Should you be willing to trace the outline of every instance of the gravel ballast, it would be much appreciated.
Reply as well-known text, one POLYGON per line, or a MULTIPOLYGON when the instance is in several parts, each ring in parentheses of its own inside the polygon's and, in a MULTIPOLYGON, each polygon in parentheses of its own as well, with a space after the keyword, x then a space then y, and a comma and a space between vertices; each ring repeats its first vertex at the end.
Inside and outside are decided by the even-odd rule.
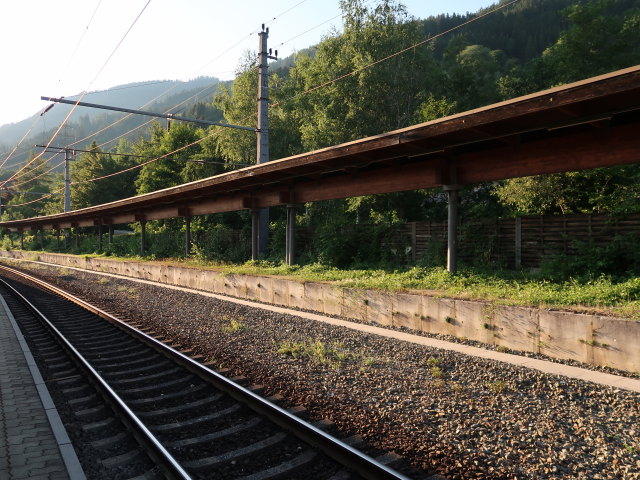
POLYGON ((604 387, 505 364, 364 333, 190 293, 62 268, 20 263, 20 269, 32 272, 116 314, 131 319, 189 348, 235 375, 243 375, 256 384, 265 385, 265 395, 281 394, 289 404, 306 406, 313 418, 331 418, 344 435, 360 434, 374 447, 403 455, 412 465, 430 475, 435 472, 452 479, 640 479, 640 394, 604 387))

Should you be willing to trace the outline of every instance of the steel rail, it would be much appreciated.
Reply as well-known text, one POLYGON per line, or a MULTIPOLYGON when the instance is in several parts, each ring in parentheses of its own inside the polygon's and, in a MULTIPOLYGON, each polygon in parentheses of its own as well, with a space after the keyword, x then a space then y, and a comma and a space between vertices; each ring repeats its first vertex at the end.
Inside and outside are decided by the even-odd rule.
POLYGON ((61 289, 20 271, 1 265, 0 269, 4 269, 29 280, 109 321, 178 362, 203 379, 265 417, 303 441, 322 452, 342 465, 351 469, 369 480, 411 480, 410 478, 381 463, 278 406, 242 386, 237 384, 182 353, 173 349, 149 335, 135 328, 105 311, 61 289))
MULTIPOLYGON (((82 366, 89 374, 92 381, 99 386, 103 393, 107 396, 110 403, 117 408, 125 418, 125 422, 134 428, 134 434, 151 452, 151 456, 171 479, 188 480, 192 478, 179 463, 165 448, 153 434, 100 375, 78 351, 38 308, 34 305, 22 294, 6 281, 0 278, 0 282, 28 308, 39 320, 43 322, 46 326, 71 354, 74 360, 82 366)), ((2 266, 0 268, 27 279, 52 291, 51 286, 40 280, 13 269, 2 266)))

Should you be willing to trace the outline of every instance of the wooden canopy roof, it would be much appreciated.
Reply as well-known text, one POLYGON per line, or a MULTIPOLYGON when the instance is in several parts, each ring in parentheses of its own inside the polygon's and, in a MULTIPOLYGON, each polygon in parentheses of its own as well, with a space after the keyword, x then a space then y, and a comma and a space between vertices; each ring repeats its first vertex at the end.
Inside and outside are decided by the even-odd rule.
POLYGON ((640 162, 640 65, 630 68, 394 131, 249 167, 155 192, 65 213, 4 222, 0 226, 14 230, 31 230, 120 223, 205 214, 409 190, 447 185, 463 185, 510 178, 640 162))

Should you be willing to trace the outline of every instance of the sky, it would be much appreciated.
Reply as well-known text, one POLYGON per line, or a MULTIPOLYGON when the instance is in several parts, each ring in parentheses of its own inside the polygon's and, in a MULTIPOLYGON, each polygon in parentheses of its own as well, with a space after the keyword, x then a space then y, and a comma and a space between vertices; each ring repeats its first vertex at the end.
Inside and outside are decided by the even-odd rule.
MULTIPOLYGON (((40 96, 70 96, 85 91, 103 90, 124 83, 159 80, 186 80, 201 76, 214 76, 225 80, 231 78, 245 51, 257 51, 257 33, 263 23, 270 27, 269 46, 278 50, 281 58, 316 43, 333 28, 341 29, 339 0, 55 0, 7 0, 0 2, 0 91, 4 94, 0 106, 0 125, 20 121, 47 106, 40 96)), ((442 13, 467 13, 492 5, 496 0, 403 0, 410 15, 421 18, 442 13)))

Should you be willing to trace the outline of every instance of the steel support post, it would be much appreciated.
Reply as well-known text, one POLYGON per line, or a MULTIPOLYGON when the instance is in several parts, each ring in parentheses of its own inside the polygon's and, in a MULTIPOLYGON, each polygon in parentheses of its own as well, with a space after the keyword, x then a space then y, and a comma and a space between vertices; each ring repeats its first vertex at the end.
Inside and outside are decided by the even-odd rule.
POLYGON ((102 225, 98 225, 97 227, 98 243, 98 250, 101 252, 103 248, 103 236, 102 225))
POLYGON ((457 238, 458 216, 458 194, 460 187, 457 185, 447 185, 442 188, 448 193, 448 207, 447 240, 447 269, 449 273, 456 273, 457 269, 457 238))
POLYGON ((20 249, 23 250, 24 250, 24 233, 22 230, 20 233, 20 249))
POLYGON ((43 250, 44 250, 44 230, 40 230, 40 249, 43 250))
POLYGON ((296 215, 295 205, 287 205, 287 217, 286 228, 285 249, 286 251, 285 256, 286 256, 285 260, 287 265, 293 265, 295 262, 295 237, 296 215))
POLYGON ((189 257, 191 253, 191 217, 189 216, 185 216, 185 257, 189 257))
POLYGON ((113 243, 113 238, 114 230, 113 225, 110 224, 108 227, 108 246, 111 247, 113 243))
POLYGON ((74 230, 74 238, 75 246, 76 250, 79 249, 79 230, 77 226, 74 230))
POLYGON ((56 229, 56 250, 59 251, 60 249, 60 229, 56 229))
POLYGON ((64 153, 65 152, 64 180, 65 184, 64 195, 64 211, 65 213, 70 211, 70 162, 73 151, 65 147, 64 153))
POLYGON ((146 227, 146 221, 142 220, 143 221, 140 221, 141 230, 140 243, 140 253, 143 258, 145 254, 145 247, 146 227))
POLYGON ((260 210, 255 209, 251 211, 251 220, 252 224, 251 233, 251 256, 252 260, 257 260, 259 256, 259 236, 260 214, 260 210))

